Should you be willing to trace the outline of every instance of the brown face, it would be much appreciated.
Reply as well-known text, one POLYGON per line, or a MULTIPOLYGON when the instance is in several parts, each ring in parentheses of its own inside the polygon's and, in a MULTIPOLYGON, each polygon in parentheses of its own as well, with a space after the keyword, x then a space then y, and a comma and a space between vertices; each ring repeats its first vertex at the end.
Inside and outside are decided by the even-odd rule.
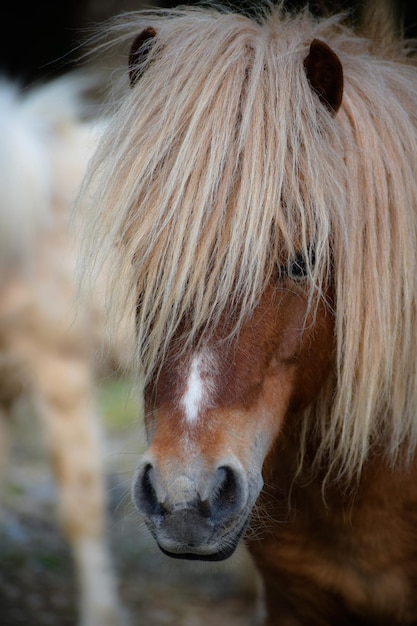
POLYGON ((206 560, 221 560, 232 554, 245 530, 253 507, 263 486, 262 471, 265 458, 281 430, 283 423, 315 400, 328 374, 333 351, 334 319, 326 304, 322 301, 307 314, 307 296, 303 283, 286 279, 266 290, 256 310, 231 345, 222 340, 233 325, 233 320, 227 318, 206 343, 202 342, 196 350, 178 358, 168 356, 155 383, 145 391, 146 421, 150 446, 138 468, 133 488, 134 501, 162 551, 173 557, 206 560))

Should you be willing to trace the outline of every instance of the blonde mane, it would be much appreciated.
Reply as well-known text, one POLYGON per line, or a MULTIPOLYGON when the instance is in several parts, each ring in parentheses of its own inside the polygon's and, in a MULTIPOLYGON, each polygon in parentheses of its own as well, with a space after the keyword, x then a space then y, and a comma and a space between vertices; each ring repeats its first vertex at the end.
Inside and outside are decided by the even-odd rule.
POLYGON ((317 21, 307 11, 295 16, 285 14, 279 7, 267 10, 255 20, 221 9, 180 9, 173 11, 126 14, 113 28, 113 41, 130 43, 141 29, 151 26, 158 32, 143 66, 143 75, 133 90, 122 86, 123 95, 84 183, 81 206, 87 206, 83 262, 84 283, 95 280, 102 266, 111 264, 108 285, 108 314, 113 326, 124 312, 137 313, 137 353, 141 371, 148 380, 186 315, 191 325, 187 346, 215 326, 224 312, 234 309, 237 335, 277 268, 299 250, 306 254, 314 245, 315 261, 308 273, 313 296, 328 279, 335 284, 337 349, 334 380, 317 405, 305 416, 305 436, 318 428, 321 441, 317 461, 325 459, 350 477, 360 471, 372 446, 382 446, 393 463, 405 445, 410 456, 417 443, 416 299, 417 293, 417 174, 417 73, 405 46, 390 47, 385 56, 374 55, 370 42, 355 35, 336 17, 317 21), (324 40, 338 55, 344 68, 345 89, 341 110, 333 118, 312 91, 302 66, 313 38, 324 40))

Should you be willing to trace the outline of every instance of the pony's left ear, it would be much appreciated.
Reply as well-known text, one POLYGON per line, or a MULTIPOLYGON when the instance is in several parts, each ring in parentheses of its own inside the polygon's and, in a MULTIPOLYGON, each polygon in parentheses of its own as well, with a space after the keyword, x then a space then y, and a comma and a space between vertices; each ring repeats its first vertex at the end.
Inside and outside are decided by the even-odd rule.
POLYGON ((337 55, 327 44, 320 40, 314 39, 311 44, 308 56, 304 60, 304 68, 308 79, 311 86, 318 96, 321 101, 330 111, 335 116, 341 105, 343 93, 343 67, 337 55))
POLYGON ((140 32, 135 38, 131 46, 129 56, 129 74, 130 86, 134 87, 142 74, 141 63, 147 56, 151 47, 152 40, 157 34, 156 29, 149 27, 140 32))

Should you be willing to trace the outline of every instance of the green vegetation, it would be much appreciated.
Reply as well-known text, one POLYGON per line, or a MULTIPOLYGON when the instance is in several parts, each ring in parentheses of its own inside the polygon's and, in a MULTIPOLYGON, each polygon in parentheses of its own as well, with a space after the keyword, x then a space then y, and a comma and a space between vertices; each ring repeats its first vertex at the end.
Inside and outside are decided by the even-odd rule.
POLYGON ((99 392, 99 403, 105 424, 110 433, 136 425, 142 421, 142 411, 134 390, 130 384, 124 380, 115 378, 107 381, 101 385, 99 392))

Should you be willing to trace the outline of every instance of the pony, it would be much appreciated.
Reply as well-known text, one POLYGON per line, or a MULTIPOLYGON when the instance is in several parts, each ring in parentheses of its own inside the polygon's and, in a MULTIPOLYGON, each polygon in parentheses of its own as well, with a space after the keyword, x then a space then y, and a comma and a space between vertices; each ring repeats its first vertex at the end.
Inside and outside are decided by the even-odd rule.
MULTIPOLYGON (((106 497, 101 456, 101 440, 95 394, 100 368, 105 365, 99 357, 102 334, 102 302, 98 289, 79 307, 75 277, 75 248, 69 225, 73 202, 91 151, 102 131, 88 116, 91 107, 85 95, 92 89, 92 78, 75 73, 25 90, 4 77, 0 84, 0 124, 2 139, 0 150, 0 406, 0 437, 2 474, 5 470, 11 431, 10 426, 16 403, 24 399, 44 427, 57 487, 59 516, 63 532, 72 549, 80 591, 80 623, 84 626, 115 626, 123 623, 124 613, 118 596, 116 579, 105 534, 106 520, 106 497)), ((122 343, 114 344, 115 359, 122 359, 122 343)))
POLYGON ((261 5, 253 16, 214 6, 124 14, 111 27, 111 45, 125 45, 127 61, 109 124, 88 169, 80 197, 85 225, 80 260, 81 283, 87 288, 99 278, 102 266, 111 259, 105 310, 110 329, 117 329, 119 316, 128 311, 135 326, 134 365, 144 398, 148 449, 139 462, 132 486, 133 501, 162 552, 173 558, 212 561, 227 559, 244 538, 263 583, 263 623, 269 626, 412 624, 417 623, 417 468, 416 457, 417 429, 417 170, 417 71, 413 44, 396 37, 384 18, 360 32, 342 15, 315 17, 308 10, 292 13, 279 6, 261 5))

